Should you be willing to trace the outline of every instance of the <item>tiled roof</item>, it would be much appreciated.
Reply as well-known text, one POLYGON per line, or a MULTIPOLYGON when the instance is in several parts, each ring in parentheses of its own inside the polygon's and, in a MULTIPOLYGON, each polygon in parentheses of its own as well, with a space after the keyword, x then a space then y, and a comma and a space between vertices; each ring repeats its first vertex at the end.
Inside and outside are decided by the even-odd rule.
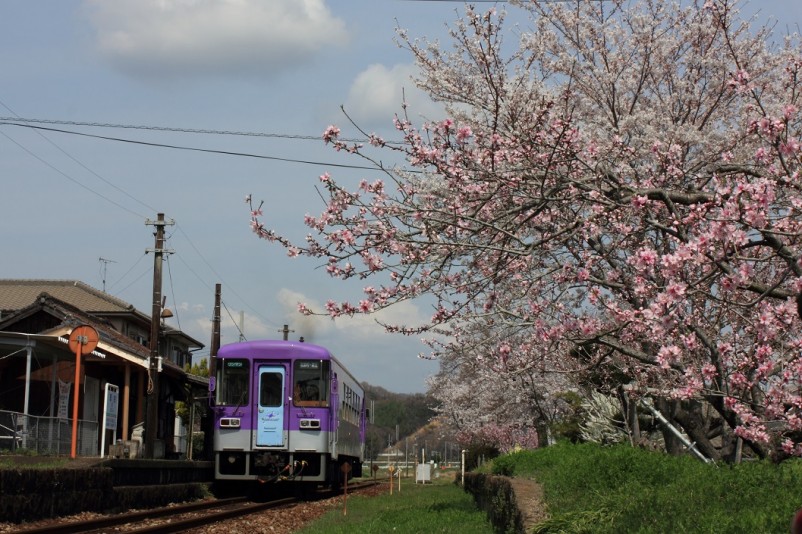
POLYGON ((40 294, 44 292, 64 302, 90 313, 97 313, 134 312, 135 308, 131 304, 96 289, 80 281, 72 280, 42 280, 20 279, 0 279, 0 311, 10 312, 30 306, 40 294))
POLYGON ((117 347, 144 358, 149 355, 149 349, 120 333, 103 321, 54 297, 42 295, 40 301, 31 305, 30 309, 35 309, 48 307, 51 313, 62 321, 62 325, 73 327, 83 323, 95 328, 100 335, 100 339, 117 347))
MULTIPOLYGON (((4 279, 0 279, 0 319, 32 305, 43 293, 90 314, 105 315, 120 313, 131 314, 138 317, 142 322, 150 322, 150 316, 138 310, 132 305, 120 299, 96 289, 81 281, 69 280, 4 279)), ((202 343, 183 332, 168 325, 163 325, 163 331, 168 334, 179 334, 192 346, 203 347, 202 343)))

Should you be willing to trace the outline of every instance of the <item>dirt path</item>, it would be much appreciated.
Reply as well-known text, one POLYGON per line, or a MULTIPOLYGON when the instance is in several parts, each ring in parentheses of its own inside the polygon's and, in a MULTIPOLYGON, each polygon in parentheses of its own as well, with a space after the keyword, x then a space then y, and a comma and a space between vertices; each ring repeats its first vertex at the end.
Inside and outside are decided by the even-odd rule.
POLYGON ((534 480, 522 478, 512 478, 510 479, 515 495, 517 505, 523 516, 525 531, 529 532, 535 524, 547 518, 547 515, 544 504, 542 487, 534 480))

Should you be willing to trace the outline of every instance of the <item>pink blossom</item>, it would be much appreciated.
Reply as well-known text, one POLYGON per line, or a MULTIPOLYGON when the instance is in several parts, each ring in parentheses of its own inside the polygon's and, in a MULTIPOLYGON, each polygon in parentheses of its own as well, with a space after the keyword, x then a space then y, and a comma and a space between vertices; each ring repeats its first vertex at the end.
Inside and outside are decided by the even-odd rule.
POLYGON ((323 134, 324 143, 334 142, 338 137, 340 133, 340 129, 333 125, 329 125, 326 129, 323 134))

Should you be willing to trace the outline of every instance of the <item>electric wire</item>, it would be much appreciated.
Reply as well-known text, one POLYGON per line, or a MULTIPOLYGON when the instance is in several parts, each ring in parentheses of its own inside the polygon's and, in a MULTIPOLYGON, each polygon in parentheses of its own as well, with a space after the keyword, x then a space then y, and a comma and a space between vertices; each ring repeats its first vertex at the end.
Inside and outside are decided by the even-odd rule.
MULTIPOLYGON (((58 150, 67 157, 91 174, 130 199, 153 212, 157 211, 152 207, 138 199, 112 182, 108 180, 87 166, 81 161, 66 151, 64 149, 38 130, 34 130, 36 134, 46 141, 52 146, 58 150)), ((13 120, 24 120, 19 118, 18 114, 1 100, 0 103, 4 108, 17 117, 16 119, 10 119, 13 120)))
POLYGON ((143 254, 139 256, 136 262, 119 278, 112 284, 110 284, 109 289, 110 290, 119 283, 126 278, 127 275, 145 258, 146 254, 143 254))
POLYGON ((201 259, 217 278, 224 287, 231 292, 252 311, 260 318, 272 326, 277 326, 277 324, 265 317, 252 306, 248 302, 246 299, 242 298, 234 288, 225 282, 222 276, 215 270, 198 249, 180 225, 176 222, 176 230, 182 234, 201 259))
POLYGON ((223 155, 261 159, 318 166, 343 168, 373 171, 385 171, 381 167, 345 164, 288 158, 243 152, 209 149, 136 140, 92 134, 82 132, 24 124, 6 121, 0 121, 0 125, 14 126, 24 128, 47 131, 118 142, 153 147, 223 155))
POLYGON ((148 266, 148 268, 144 271, 131 282, 127 285, 115 293, 113 294, 119 298, 119 295, 141 279, 145 275, 152 272, 152 267, 148 266))
POLYGON ((138 217, 143 218, 144 216, 126 207, 112 199, 90 188, 68 174, 62 171, 15 140, 0 130, 0 134, 32 157, 40 162, 55 172, 61 175, 80 187, 100 198, 112 204, 122 210, 138 217))
POLYGON ((170 284, 171 294, 173 302, 174 314, 178 326, 178 330, 182 330, 178 311, 178 307, 174 291, 174 285, 172 277, 171 267, 171 263, 169 260, 169 256, 166 256, 164 259, 169 261, 166 261, 168 269, 168 277, 170 284))
MULTIPOLYGON (((109 123, 47 119, 23 118, 18 116, 14 113, 14 117, 0 117, 0 121, 75 126, 97 127, 101 128, 120 129, 143 130, 167 132, 199 134, 273 138, 296 140, 322 141, 322 136, 260 132, 207 129, 195 129, 179 127, 109 123)), ((367 143, 369 139, 350 138, 341 138, 342 141, 348 142, 367 143)))
POLYGON ((229 310, 224 301, 223 302, 221 298, 221 304, 224 308, 232 321, 232 322, 238 331, 241 339, 246 340, 248 340, 247 339, 229 310))
MULTIPOLYGON (((131 210, 87 186, 54 166, 28 149, 12 138, 0 131, 1 134, 24 151, 50 168, 84 189, 109 202, 119 208, 140 218, 146 219, 147 217, 131 210)), ((36 128, 31 128, 42 137, 83 168, 109 185, 113 187, 134 201, 153 211, 157 210, 137 199, 108 180, 104 178, 73 157, 50 140, 36 128)), ((222 277, 212 268, 186 233, 181 228, 181 232, 199 256, 222 282, 222 277)), ((118 296, 153 269, 147 269, 127 285, 113 295, 118 296)), ((119 279, 109 286, 110 290, 129 274, 145 256, 143 254, 132 267, 119 279)), ((169 261, 168 270, 170 278, 173 302, 176 302, 169 261)), ((248 305, 246 301, 227 284, 227 288, 248 305)), ((4 102, 0 101, 1 105, 9 111, 14 113, 4 102)), ((176 312, 176 319, 179 330, 181 329, 180 320, 176 312)), ((194 275, 206 285, 204 281, 193 271, 194 275)), ((262 319, 272 324, 274 323, 262 317, 262 319)), ((247 306, 253 309, 250 305, 247 306)))
MULTIPOLYGON (((110 137, 19 123, 29 122, 91 126, 206 134, 252 136, 321 141, 319 136, 311 136, 276 134, 271 134, 260 132, 240 132, 216 130, 196 130, 181 128, 93 123, 73 121, 58 121, 42 119, 28 119, 17 117, 0 117, 0 125, 16 126, 33 130, 68 157, 83 168, 130 199, 152 211, 158 211, 122 189, 103 177, 69 154, 40 132, 46 131, 119 142, 163 148, 211 153, 314 165, 376 171, 382 168, 345 164, 329 163, 278 157, 247 153, 190 147, 110 137)), ((119 208, 142 219, 147 217, 128 208, 87 186, 49 163, 1 131, 1 134, 30 155, 77 185, 119 208)), ((201 259, 218 278, 224 286, 245 304, 250 310, 267 323, 273 326, 278 324, 263 316, 228 284, 223 279, 204 257, 183 229, 178 228, 201 259)), ((149 268, 124 287, 113 294, 118 296, 152 270, 149 268)), ((110 285, 109 289, 115 286, 137 266, 144 256, 140 256, 136 263, 119 279, 110 285)), ((208 284, 181 258, 183 264, 205 285, 208 284)), ((0 101, 1 105, 15 115, 14 111, 0 101)), ((180 319, 176 318, 180 329, 180 319)), ((232 317, 232 322, 240 329, 232 317)), ((343 141, 361 141, 344 139, 343 141)))

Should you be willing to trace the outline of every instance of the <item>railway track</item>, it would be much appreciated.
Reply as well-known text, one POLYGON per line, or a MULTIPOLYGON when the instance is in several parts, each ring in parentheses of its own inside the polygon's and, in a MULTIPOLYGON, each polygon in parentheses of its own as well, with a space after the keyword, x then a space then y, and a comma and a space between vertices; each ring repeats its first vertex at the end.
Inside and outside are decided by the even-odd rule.
MULTIPOLYGON (((263 502, 253 502, 244 497, 234 497, 226 499, 218 499, 100 517, 86 520, 57 523, 50 523, 32 528, 16 530, 16 534, 84 534, 95 533, 160 534, 184 532, 200 527, 269 510, 294 507, 305 501, 327 499, 342 494, 328 490, 309 495, 302 499, 296 497, 284 498, 263 502)), ((379 483, 370 481, 348 486, 349 493, 373 486, 379 483)))

